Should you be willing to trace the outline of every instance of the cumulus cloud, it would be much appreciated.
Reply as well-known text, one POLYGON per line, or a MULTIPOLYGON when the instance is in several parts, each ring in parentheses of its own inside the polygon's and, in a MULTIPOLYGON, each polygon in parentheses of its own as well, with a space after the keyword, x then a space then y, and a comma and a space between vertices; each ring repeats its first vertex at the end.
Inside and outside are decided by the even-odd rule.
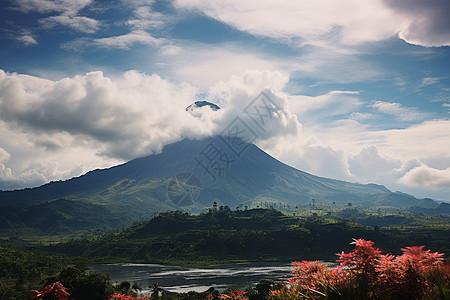
POLYGON ((400 168, 402 164, 400 160, 395 160, 390 158, 382 157, 379 153, 378 148, 373 145, 362 149, 359 153, 348 158, 349 168, 350 172, 358 178, 362 179, 366 182, 381 182, 383 177, 387 176, 392 177, 388 174, 394 169, 400 168))
POLYGON ((7 151, 0 147, 0 163, 3 163, 9 160, 10 156, 10 155, 7 151))
POLYGON ((415 108, 404 107, 400 103, 396 103, 380 101, 377 101, 373 104, 369 106, 374 108, 384 113, 395 116, 398 120, 405 121, 418 121, 423 119, 428 115, 419 111, 415 108))
POLYGON ((161 151, 164 145, 186 138, 199 138, 221 133, 234 117, 239 116, 250 125, 253 121, 251 115, 245 113, 245 109, 260 92, 264 91, 280 110, 269 117, 266 126, 258 132, 258 139, 267 139, 282 132, 295 133, 299 124, 295 116, 286 111, 287 97, 281 91, 289 78, 278 72, 247 72, 226 82, 221 82, 211 89, 211 97, 220 102, 223 109, 196 117, 186 113, 185 108, 196 100, 197 89, 190 85, 173 83, 156 75, 148 75, 134 71, 130 71, 117 78, 106 77, 102 72, 94 72, 54 81, 32 76, 7 73, 0 70, 0 129, 4 138, 0 144, 8 152, 0 152, 2 157, 7 157, 6 153, 24 153, 12 155, 8 164, 15 167, 8 167, 2 158, 3 181, 16 186, 40 183, 79 173, 81 168, 52 166, 48 164, 48 160, 66 157, 83 160, 79 153, 85 153, 90 160, 97 154, 97 160, 117 159, 123 161, 161 151), (43 157, 46 163, 37 163, 39 154, 43 157), (34 156, 24 150, 36 151, 34 156), (26 161, 18 162, 26 157, 26 161))
POLYGON ((449 24, 448 18, 449 10, 448 0, 435 0, 430 2, 403 0, 405 1, 384 0, 386 1, 372 0, 368 1, 346 0, 342 1, 322 0, 312 2, 302 1, 285 1, 281 2, 265 1, 217 1, 195 0, 175 0, 175 6, 180 8, 196 10, 238 29, 255 35, 275 38, 291 42, 296 39, 302 44, 328 40, 332 42, 350 45, 387 39, 397 35, 409 43, 427 46, 450 45, 449 24))
POLYGON ((410 186, 417 187, 446 188, 450 188, 450 168, 442 170, 432 168, 426 165, 422 165, 417 167, 416 167, 406 173, 403 177, 399 179, 399 182, 405 185, 410 186))

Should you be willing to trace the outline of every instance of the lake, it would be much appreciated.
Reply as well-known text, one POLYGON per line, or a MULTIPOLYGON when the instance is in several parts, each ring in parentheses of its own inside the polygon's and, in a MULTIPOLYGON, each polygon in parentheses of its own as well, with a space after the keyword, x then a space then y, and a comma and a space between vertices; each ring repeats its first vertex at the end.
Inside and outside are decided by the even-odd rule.
POLYGON ((94 265, 90 267, 93 270, 104 273, 109 273, 113 282, 127 281, 139 284, 142 288, 142 292, 147 293, 152 289, 148 287, 156 283, 166 290, 173 292, 184 292, 193 291, 202 292, 211 287, 213 287, 219 290, 223 290, 232 285, 240 289, 255 285, 262 279, 269 279, 286 280, 291 277, 292 268, 290 263, 246 263, 221 266, 214 266, 197 268, 155 264, 139 264, 124 263, 120 264, 114 264, 94 265))

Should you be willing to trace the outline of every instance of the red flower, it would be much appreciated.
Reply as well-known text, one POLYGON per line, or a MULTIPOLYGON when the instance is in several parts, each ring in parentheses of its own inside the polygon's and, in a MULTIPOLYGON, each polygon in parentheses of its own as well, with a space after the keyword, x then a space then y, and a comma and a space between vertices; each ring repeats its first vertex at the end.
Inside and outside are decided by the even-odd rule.
POLYGON ((235 290, 230 292, 229 291, 228 295, 224 294, 219 294, 219 299, 225 299, 242 300, 248 300, 249 298, 244 296, 247 292, 245 291, 235 290))
POLYGON ((363 239, 354 239, 355 248, 352 252, 348 253, 343 253, 337 254, 339 257, 338 262, 341 262, 340 266, 342 267, 346 266, 347 267, 358 275, 364 277, 369 280, 373 280, 377 278, 376 266, 377 262, 380 258, 381 252, 378 248, 373 248, 374 241, 367 241, 363 239))
POLYGON ((54 283, 49 285, 45 287, 40 291, 35 290, 33 291, 37 294, 32 298, 34 299, 51 300, 67 300, 70 295, 69 293, 64 290, 68 289, 58 282, 54 283))
POLYGON ((291 283, 296 284, 302 289, 317 289, 320 285, 326 281, 325 271, 327 266, 319 261, 303 261, 299 262, 297 261, 292 263, 294 269, 293 273, 294 277, 290 281, 291 283))
POLYGON ((148 296, 141 297, 137 298, 132 297, 134 296, 118 293, 117 292, 110 296, 111 297, 107 300, 145 300, 149 299, 148 296))

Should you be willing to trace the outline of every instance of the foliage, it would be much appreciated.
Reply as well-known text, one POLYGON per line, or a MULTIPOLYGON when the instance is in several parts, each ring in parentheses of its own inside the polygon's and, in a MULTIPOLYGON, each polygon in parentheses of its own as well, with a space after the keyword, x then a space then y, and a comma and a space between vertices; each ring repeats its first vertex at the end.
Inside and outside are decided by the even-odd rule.
POLYGON ((373 247, 374 242, 358 239, 353 242, 355 249, 348 253, 343 252, 338 254, 340 264, 334 268, 329 268, 323 263, 316 261, 293 262, 293 277, 289 281, 290 287, 286 286, 279 290, 273 291, 270 297, 274 299, 401 299, 448 299, 450 295, 450 271, 443 264, 442 254, 428 250, 424 250, 424 246, 406 247, 402 249, 403 254, 397 256, 383 253, 378 249, 373 247))
POLYGON ((134 296, 118 293, 116 292, 107 299, 110 300, 144 300, 151 299, 147 296, 146 296, 135 298, 134 296))
POLYGON ((291 260, 300 255, 304 257, 318 257, 322 259, 331 259, 329 252, 334 252, 346 246, 344 242, 357 234, 375 238, 375 233, 371 227, 366 227, 346 221, 339 221, 320 218, 300 218, 287 216, 273 209, 255 209, 244 211, 232 211, 226 207, 221 207, 203 214, 193 215, 179 211, 162 213, 149 221, 135 224, 134 226, 120 232, 82 239, 78 239, 52 246, 48 251, 94 258, 98 261, 109 262, 125 261, 181 264, 186 262, 207 263, 216 261, 263 260, 291 260))
POLYGON ((345 241, 355 236, 364 236, 368 239, 376 239, 381 247, 386 251, 394 251, 409 244, 426 244, 441 252, 450 251, 450 226, 447 220, 436 217, 421 219, 421 226, 402 229, 396 228, 391 229, 365 226, 353 222, 316 215, 304 217, 286 215, 273 209, 256 209, 233 211, 225 206, 211 208, 207 213, 195 215, 179 211, 161 213, 149 221, 137 223, 130 227, 119 232, 73 240, 55 245, 48 250, 56 253, 93 258, 98 262, 144 262, 177 264, 196 263, 229 262, 247 260, 292 260, 300 255, 305 258, 329 260, 334 258, 331 253, 343 250, 347 251, 351 249, 345 241), (425 221, 432 222, 429 228, 425 221))
POLYGON ((69 266, 80 268, 85 268, 85 260, 77 258, 69 258, 61 256, 52 255, 52 256, 33 251, 14 250, 9 248, 0 247, 0 274, 0 299, 30 299, 33 291, 41 288, 50 276, 55 279, 47 284, 59 281, 56 277, 63 269, 69 266))
POLYGON ((244 295, 248 292, 239 290, 232 290, 234 291, 231 291, 227 294, 219 294, 219 299, 223 299, 238 300, 249 300, 249 298, 244 295))
POLYGON ((40 291, 35 290, 36 295, 32 298, 34 299, 51 300, 67 300, 70 295, 69 293, 64 290, 68 289, 62 285, 58 282, 55 282, 45 287, 40 291))

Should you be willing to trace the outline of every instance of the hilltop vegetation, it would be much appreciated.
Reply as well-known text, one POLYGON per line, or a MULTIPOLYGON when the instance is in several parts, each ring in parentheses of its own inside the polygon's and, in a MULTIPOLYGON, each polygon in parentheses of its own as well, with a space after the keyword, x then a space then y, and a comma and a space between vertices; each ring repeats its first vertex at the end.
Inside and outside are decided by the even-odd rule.
MULTIPOLYGON (((273 209, 255 209, 240 211, 232 211, 227 206, 213 207, 206 213, 195 215, 179 211, 161 213, 149 221, 137 223, 131 227, 119 232, 73 240, 46 248, 47 251, 93 258, 98 261, 110 262, 117 261, 176 263, 203 263, 250 260, 274 260, 287 261, 300 258, 333 259, 336 252, 349 249, 348 240, 361 237, 374 240, 385 251, 397 251, 404 246, 425 244, 441 252, 448 252, 450 245, 450 222, 446 219, 437 220, 419 228, 414 227, 416 220, 409 219, 409 226, 402 225, 389 228, 377 226, 365 226, 353 221, 340 219, 333 215, 321 216, 315 213, 309 216, 288 216, 273 209)), ((400 221, 407 217, 399 216, 400 221)))

